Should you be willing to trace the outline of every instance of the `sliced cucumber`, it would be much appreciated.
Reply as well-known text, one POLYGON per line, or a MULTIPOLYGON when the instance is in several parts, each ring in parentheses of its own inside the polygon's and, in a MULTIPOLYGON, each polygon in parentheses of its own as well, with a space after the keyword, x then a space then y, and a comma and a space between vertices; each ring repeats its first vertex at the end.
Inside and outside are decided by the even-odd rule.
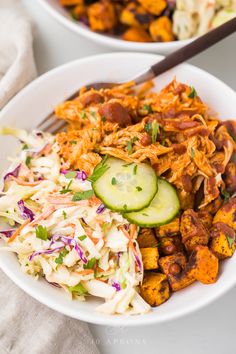
POLYGON ((162 179, 158 179, 158 191, 154 198, 148 207, 141 210, 137 212, 125 213, 124 216, 129 222, 136 224, 143 227, 156 227, 167 223, 171 221, 178 213, 180 209, 180 205, 178 197, 176 191, 172 185, 166 181, 162 179))
POLYGON ((116 211, 136 211, 144 208, 150 204, 157 191, 157 179, 156 174, 150 165, 142 163, 138 164, 134 163, 129 164, 122 160, 115 158, 108 158, 103 164, 104 172, 100 177, 93 181, 92 186, 97 197, 110 209, 116 211))

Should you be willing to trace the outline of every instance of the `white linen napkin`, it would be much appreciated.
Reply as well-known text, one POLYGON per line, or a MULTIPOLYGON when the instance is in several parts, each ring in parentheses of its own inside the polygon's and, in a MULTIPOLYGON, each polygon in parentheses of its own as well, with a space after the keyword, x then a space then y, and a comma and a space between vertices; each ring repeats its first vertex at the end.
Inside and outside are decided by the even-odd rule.
MULTIPOLYGON (((87 324, 64 316, 52 310, 41 304, 26 294, 16 286, 0 270, 0 354, 27 354, 99 354, 87 324)), ((0 109, 7 103, 10 98, 36 76, 36 72, 33 54, 31 28, 29 19, 25 16, 18 0, 0 0, 0 109)))
POLYGON ((7 103, 12 96, 13 96, 30 81, 36 76, 36 71, 33 54, 32 43, 31 25, 29 20, 25 14, 18 0, 0 0, 0 109, 7 103))

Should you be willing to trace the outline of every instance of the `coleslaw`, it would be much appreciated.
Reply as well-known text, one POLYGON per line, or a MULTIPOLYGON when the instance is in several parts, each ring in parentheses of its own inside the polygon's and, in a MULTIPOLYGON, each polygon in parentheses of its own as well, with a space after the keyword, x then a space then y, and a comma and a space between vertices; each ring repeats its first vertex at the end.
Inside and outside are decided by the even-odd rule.
POLYGON ((95 310, 108 314, 124 313, 139 314, 148 312, 151 308, 138 293, 138 286, 143 280, 143 266, 137 241, 138 227, 129 223, 122 215, 106 208, 94 194, 90 183, 85 172, 68 170, 59 156, 59 148, 53 135, 37 131, 30 133, 22 130, 2 128, 1 134, 13 134, 20 140, 21 144, 18 156, 11 160, 11 165, 2 178, 1 185, 2 190, 0 200, 0 217, 9 224, 9 228, 0 230, 1 238, 5 241, 0 251, 16 252, 22 271, 36 278, 43 277, 52 285, 65 290, 71 298, 75 298, 82 301, 92 295, 104 299, 104 303, 98 306, 95 310))

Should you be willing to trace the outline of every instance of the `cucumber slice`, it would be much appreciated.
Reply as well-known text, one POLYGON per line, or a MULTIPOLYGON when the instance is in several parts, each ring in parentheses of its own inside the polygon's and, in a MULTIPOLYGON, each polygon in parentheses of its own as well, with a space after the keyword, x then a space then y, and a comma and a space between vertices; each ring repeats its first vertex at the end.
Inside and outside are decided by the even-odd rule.
POLYGON ((158 191, 154 198, 148 207, 143 209, 138 212, 125 213, 124 216, 129 222, 136 224, 143 227, 156 227, 165 224, 169 223, 178 213, 180 209, 180 205, 178 197, 176 191, 172 185, 166 181, 162 179, 158 179, 158 191))
MULTIPOLYGON (((122 160, 115 158, 108 158, 103 165, 104 173, 91 183, 95 194, 109 209, 116 211, 136 211, 144 208, 150 204, 157 191, 157 177, 155 172, 150 165, 142 163, 138 164, 134 163, 129 164, 122 160)), ((99 165, 95 168, 99 170, 99 165)))

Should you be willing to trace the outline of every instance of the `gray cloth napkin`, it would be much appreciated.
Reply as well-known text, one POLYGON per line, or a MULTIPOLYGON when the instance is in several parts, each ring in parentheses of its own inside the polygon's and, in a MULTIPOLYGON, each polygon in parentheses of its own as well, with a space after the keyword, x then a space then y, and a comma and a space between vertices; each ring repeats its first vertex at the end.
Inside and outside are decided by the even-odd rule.
POLYGON ((62 354, 100 354, 93 340, 92 336, 86 323, 75 320, 60 314, 46 307, 27 295, 20 289, 0 271, 0 353, 3 354, 62 354))
MULTIPOLYGON (((14 285, 0 269, 0 354, 10 353, 17 354, 74 354, 100 354, 94 343, 92 336, 86 323, 71 319, 51 310, 30 297, 14 285)), ((19 0, 0 0, 0 109, 6 104, 8 100, 30 81, 36 76, 36 72, 33 54, 31 29, 30 22, 20 5, 19 0)))

